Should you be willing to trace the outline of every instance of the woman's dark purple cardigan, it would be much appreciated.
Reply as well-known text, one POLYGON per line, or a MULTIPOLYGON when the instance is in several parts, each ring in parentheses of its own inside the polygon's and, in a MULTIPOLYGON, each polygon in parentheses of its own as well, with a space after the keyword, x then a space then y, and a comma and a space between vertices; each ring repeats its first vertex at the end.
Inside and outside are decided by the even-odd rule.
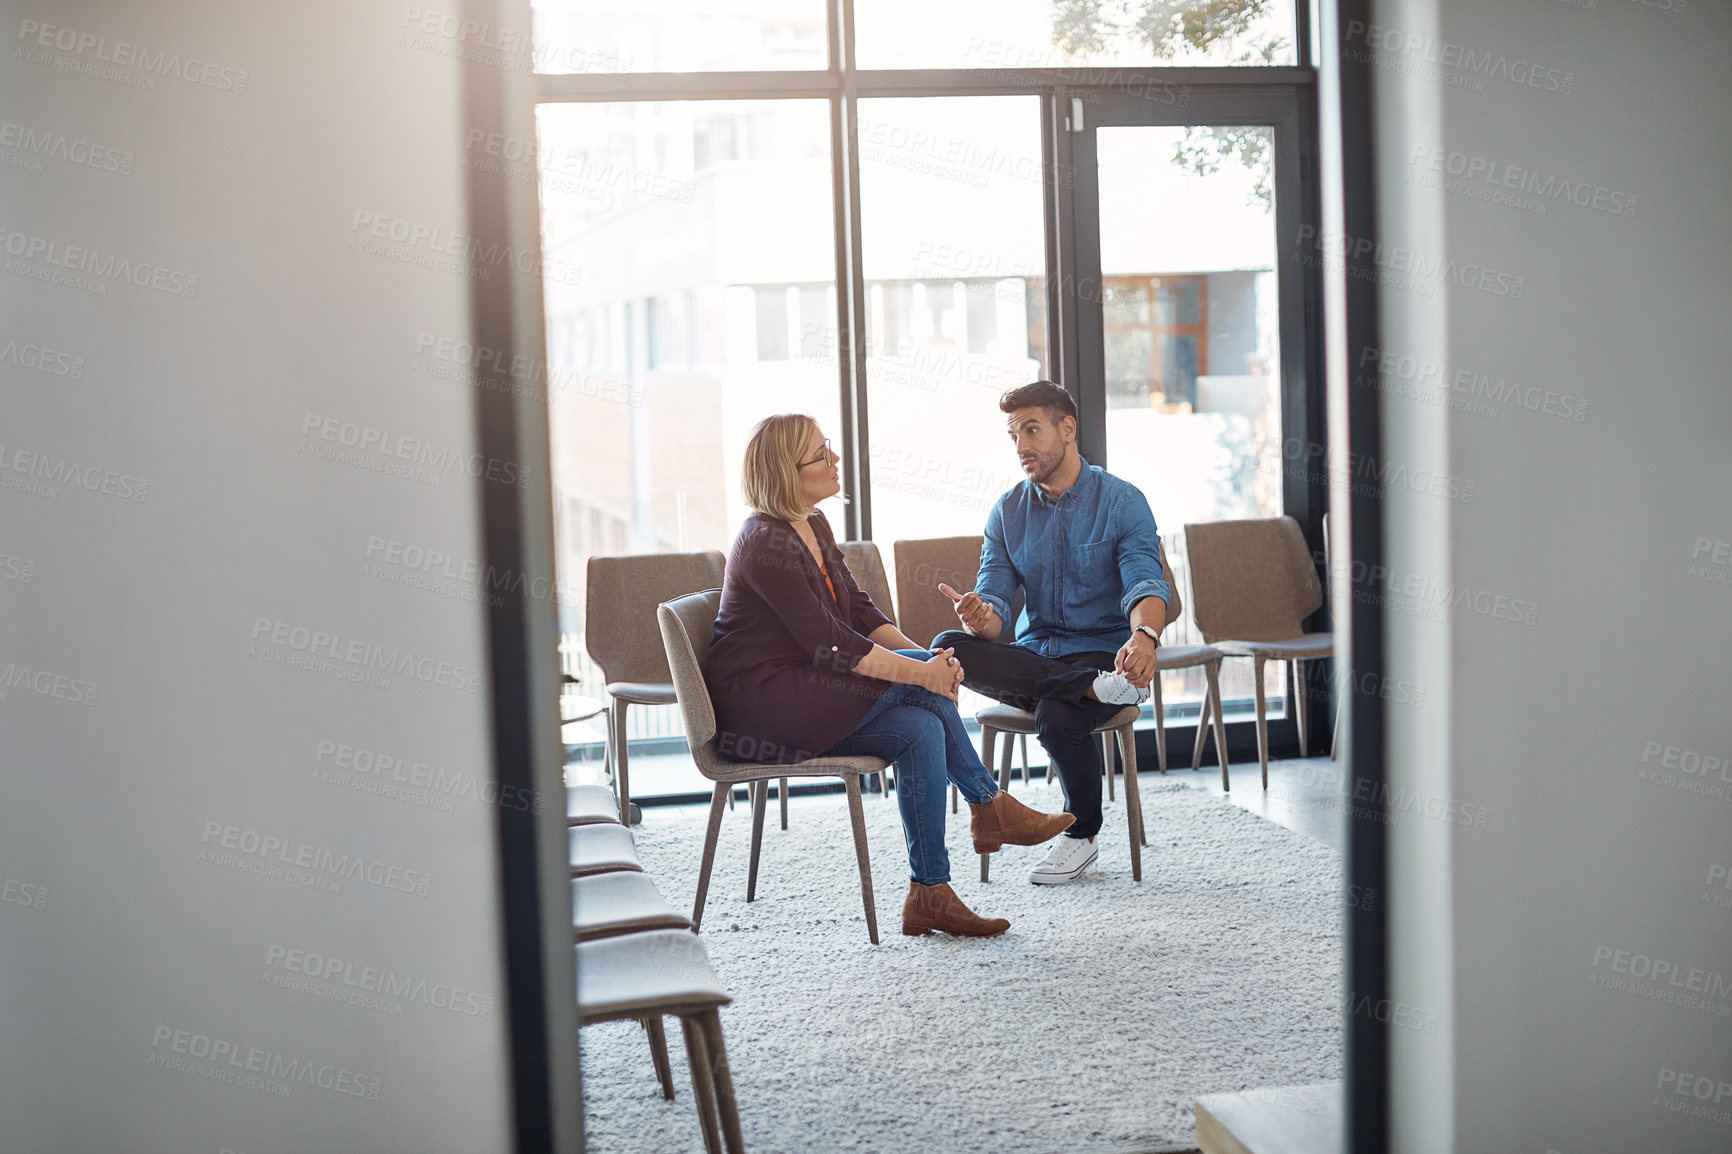
POLYGON ((721 600, 705 675, 717 716, 719 753, 734 760, 788 765, 816 756, 850 733, 890 684, 850 672, 873 645, 867 635, 890 621, 854 581, 823 513, 814 513, 810 520, 837 593, 834 601, 812 554, 788 522, 755 512, 747 519, 728 557, 721 600))

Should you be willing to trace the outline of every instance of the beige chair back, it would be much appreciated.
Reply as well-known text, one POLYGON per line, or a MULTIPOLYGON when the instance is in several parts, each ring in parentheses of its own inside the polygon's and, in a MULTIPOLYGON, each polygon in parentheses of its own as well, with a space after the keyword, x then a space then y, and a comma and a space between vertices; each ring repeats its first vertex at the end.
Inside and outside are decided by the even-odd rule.
POLYGON ((656 625, 658 604, 694 591, 717 588, 722 584, 725 559, 718 550, 696 553, 593 557, 588 561, 585 630, 585 646, 608 682, 668 683, 671 679, 664 647, 656 625))
POLYGON ((973 589, 978 575, 983 536, 972 535, 943 538, 899 540, 894 543, 899 629, 918 645, 927 646, 940 632, 960 628, 952 602, 938 587, 942 582, 963 594, 973 589))
POLYGON ((890 585, 880 553, 873 541, 850 541, 840 543, 839 547, 857 584, 871 599, 878 610, 895 622, 898 617, 892 599, 890 585))
POLYGON ((1163 625, 1163 629, 1178 619, 1183 611, 1183 604, 1180 584, 1172 570, 1165 552, 1164 539, 1158 537, 1158 551, 1163 580, 1167 582, 1171 594, 1168 600, 1163 625))
POLYGON ((1293 517, 1237 520, 1185 525, 1192 584, 1194 620, 1205 641, 1281 641, 1304 635, 1302 620, 1322 605, 1322 586, 1303 534, 1293 517))
POLYGON ((714 770, 720 761, 717 745, 717 722, 704 674, 721 598, 719 588, 673 598, 656 609, 659 629, 694 763, 706 777, 717 780, 714 770))

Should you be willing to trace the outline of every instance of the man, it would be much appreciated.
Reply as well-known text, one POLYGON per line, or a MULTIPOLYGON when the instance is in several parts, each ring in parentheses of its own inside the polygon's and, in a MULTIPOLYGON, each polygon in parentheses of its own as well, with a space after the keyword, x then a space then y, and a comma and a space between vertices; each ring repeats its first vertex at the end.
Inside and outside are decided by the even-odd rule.
POLYGON ((942 584, 964 629, 943 632, 932 642, 933 649, 953 648, 970 689, 1035 713, 1039 737, 1057 768, 1074 823, 1030 876, 1031 883, 1054 885, 1076 881, 1098 858, 1103 765, 1094 728, 1126 705, 1146 701, 1170 590, 1161 567, 1156 523, 1145 498, 1136 487, 1088 463, 1078 454, 1076 406, 1067 392, 1050 382, 1040 381, 1007 392, 999 402, 1027 479, 1002 496, 988 515, 976 589, 964 594, 942 584), (1011 644, 996 643, 1007 623, 1011 601, 1019 586, 1027 598, 1011 644))

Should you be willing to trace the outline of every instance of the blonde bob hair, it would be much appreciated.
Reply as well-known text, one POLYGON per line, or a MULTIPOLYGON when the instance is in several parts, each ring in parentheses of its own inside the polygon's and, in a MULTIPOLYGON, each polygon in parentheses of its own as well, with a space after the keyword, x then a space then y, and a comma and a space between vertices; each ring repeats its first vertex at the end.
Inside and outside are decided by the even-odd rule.
POLYGON ((761 514, 794 523, 807 519, 815 511, 801 498, 799 466, 812 432, 818 429, 817 420, 805 414, 779 414, 764 418, 754 428, 745 450, 742 468, 741 491, 745 504, 761 514))

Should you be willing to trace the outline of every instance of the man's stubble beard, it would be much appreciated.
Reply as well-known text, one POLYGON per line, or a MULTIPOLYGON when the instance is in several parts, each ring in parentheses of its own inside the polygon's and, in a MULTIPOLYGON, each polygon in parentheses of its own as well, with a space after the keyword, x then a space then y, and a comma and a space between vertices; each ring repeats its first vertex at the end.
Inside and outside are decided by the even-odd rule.
POLYGON ((1066 459, 1065 447, 1061 445, 1054 456, 1049 460, 1038 456, 1035 458, 1036 470, 1031 476, 1031 480, 1038 486, 1046 485, 1063 465, 1066 459))

